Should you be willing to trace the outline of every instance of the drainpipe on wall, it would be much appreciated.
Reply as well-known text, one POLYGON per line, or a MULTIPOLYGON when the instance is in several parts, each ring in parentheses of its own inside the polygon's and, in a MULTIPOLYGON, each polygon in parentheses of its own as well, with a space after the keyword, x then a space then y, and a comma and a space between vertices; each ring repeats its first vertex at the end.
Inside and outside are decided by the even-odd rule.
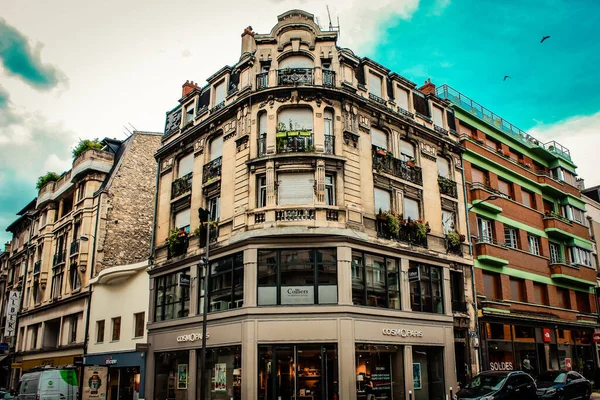
MULTIPOLYGON (((479 364, 479 369, 481 369, 483 365, 482 361, 481 346, 478 317, 477 300, 477 295, 475 282, 474 263, 470 268, 471 272, 473 303, 475 326, 475 330, 478 339, 477 356, 479 364)), ((467 195, 463 154, 461 153, 462 176, 463 192, 464 202, 466 213, 467 225, 466 223, 467 231, 467 235, 470 255, 473 259, 473 250, 470 225, 468 201, 467 200, 467 195)), ((480 371, 476 371, 477 374, 480 371)))
POLYGON ((155 186, 155 193, 154 210, 152 230, 149 255, 148 258, 148 265, 153 265, 153 252, 155 241, 155 235, 157 215, 158 197, 158 189, 160 174, 160 160, 157 160, 157 168, 155 186))

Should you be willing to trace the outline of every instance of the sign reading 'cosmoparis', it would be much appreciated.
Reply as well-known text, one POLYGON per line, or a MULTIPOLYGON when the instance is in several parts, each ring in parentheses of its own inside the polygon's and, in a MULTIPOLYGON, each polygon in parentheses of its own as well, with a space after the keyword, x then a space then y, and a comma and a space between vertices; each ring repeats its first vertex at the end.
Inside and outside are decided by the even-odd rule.
MULTIPOLYGON (((190 333, 192 334, 187 334, 181 335, 176 338, 177 342, 194 342, 198 340, 202 340, 202 334, 200 333, 190 333)), ((211 336, 209 335, 211 334, 207 333, 206 337, 207 339, 211 336)))
POLYGON ((384 328, 382 331, 384 335, 389 336, 412 337, 423 337, 423 331, 418 330, 414 330, 402 328, 384 328))

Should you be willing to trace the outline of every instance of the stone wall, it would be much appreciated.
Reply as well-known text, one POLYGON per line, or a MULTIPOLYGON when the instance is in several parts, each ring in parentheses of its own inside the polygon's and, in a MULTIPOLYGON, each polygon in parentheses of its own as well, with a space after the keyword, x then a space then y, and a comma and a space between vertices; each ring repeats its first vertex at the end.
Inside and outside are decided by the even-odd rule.
POLYGON ((136 263, 149 259, 154 211, 154 203, 156 187, 156 171, 157 165, 154 155, 161 143, 161 134, 135 132, 128 142, 123 144, 127 147, 122 157, 119 161, 106 186, 106 194, 102 196, 101 214, 102 218, 98 232, 103 232, 99 241, 97 257, 96 274, 105 268, 136 263))

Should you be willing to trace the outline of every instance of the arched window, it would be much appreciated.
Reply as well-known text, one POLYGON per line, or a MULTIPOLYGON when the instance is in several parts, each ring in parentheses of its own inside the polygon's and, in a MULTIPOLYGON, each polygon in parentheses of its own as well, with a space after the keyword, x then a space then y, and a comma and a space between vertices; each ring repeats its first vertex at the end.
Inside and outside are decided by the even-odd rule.
POLYGON ((405 162, 410 161, 415 161, 415 150, 414 146, 411 142, 404 140, 400 139, 400 159, 405 162))
POLYGON ((450 162, 446 158, 440 157, 438 156, 436 160, 438 171, 438 176, 449 179, 451 178, 450 173, 450 162))
POLYGON ((334 118, 332 110, 326 109, 324 113, 324 149, 326 154, 334 154, 334 118))
POLYGON ((266 147, 267 125, 267 113, 263 112, 259 115, 258 132, 258 157, 262 156, 266 154, 266 147))
POLYGON ((313 71, 314 63, 312 59, 308 57, 300 55, 294 55, 287 57, 279 62, 279 69, 277 74, 278 78, 278 85, 308 85, 313 84, 313 71))
POLYGON ((276 136, 277 152, 302 152, 311 151, 313 144, 313 111, 309 108, 300 107, 296 108, 287 108, 278 113, 278 122, 276 136))
POLYGON ((306 56, 298 55, 293 55, 285 58, 279 62, 279 69, 290 68, 314 68, 314 63, 312 59, 306 56))

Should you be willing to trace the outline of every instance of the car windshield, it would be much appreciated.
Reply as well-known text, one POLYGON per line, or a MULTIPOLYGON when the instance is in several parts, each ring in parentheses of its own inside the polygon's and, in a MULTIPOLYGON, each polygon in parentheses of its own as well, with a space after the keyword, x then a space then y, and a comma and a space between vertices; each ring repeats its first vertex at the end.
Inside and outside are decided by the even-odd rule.
POLYGON ((537 380, 543 382, 564 383, 566 377, 566 373, 558 371, 548 371, 541 374, 540 375, 537 380))
POLYGON ((470 389, 481 390, 498 390, 502 385, 506 378, 506 377, 502 376, 490 375, 479 375, 472 379, 467 385, 466 388, 470 389))

